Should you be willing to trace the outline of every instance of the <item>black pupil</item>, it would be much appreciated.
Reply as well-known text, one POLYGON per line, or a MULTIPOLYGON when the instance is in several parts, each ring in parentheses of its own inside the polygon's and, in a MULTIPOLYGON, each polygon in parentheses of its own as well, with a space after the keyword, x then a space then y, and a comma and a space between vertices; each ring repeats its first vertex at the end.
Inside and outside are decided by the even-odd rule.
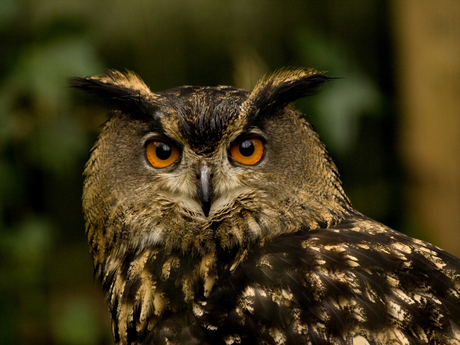
POLYGON ((254 153, 255 149, 254 145, 253 145, 252 141, 248 140, 244 140, 246 141, 241 142, 240 147, 240 153, 244 156, 248 157, 252 155, 254 153))
POLYGON ((156 149, 156 153, 157 157, 161 160, 165 160, 169 158, 171 155, 171 148, 168 144, 162 143, 158 143, 156 149))

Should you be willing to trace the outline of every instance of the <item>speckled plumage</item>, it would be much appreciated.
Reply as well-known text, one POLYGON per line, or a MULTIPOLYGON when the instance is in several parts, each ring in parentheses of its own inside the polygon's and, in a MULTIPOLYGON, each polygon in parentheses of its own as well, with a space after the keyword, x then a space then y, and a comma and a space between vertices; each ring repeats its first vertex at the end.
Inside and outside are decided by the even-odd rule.
POLYGON ((408 237, 362 215, 353 209, 341 186, 337 170, 318 136, 302 115, 288 105, 295 100, 310 94, 329 78, 315 71, 298 69, 280 71, 260 81, 251 92, 230 87, 182 87, 157 93, 152 93, 136 75, 111 72, 104 76, 73 79, 74 86, 96 94, 112 106, 114 111, 94 147, 86 167, 83 200, 87 234, 97 276, 101 278, 111 314, 115 344, 441 344, 460 344, 460 260, 430 244, 408 237), (154 168, 146 157, 146 145, 152 138, 175 144, 181 156, 168 167, 154 168), (240 164, 229 152, 233 144, 250 137, 260 137, 265 148, 262 158, 254 165, 240 164))

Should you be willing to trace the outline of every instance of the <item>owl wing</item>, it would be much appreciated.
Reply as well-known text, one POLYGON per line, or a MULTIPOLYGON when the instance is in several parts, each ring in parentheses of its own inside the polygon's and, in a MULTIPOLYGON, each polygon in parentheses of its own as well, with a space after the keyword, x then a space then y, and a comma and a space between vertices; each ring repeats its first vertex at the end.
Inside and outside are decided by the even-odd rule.
POLYGON ((209 343, 217 344, 224 339, 225 343, 310 344, 460 344, 460 260, 432 245, 406 236, 364 217, 354 217, 345 220, 333 227, 299 232, 280 237, 264 245, 257 246, 233 273, 230 269, 219 279, 219 283, 207 300, 206 324, 208 328, 209 343))

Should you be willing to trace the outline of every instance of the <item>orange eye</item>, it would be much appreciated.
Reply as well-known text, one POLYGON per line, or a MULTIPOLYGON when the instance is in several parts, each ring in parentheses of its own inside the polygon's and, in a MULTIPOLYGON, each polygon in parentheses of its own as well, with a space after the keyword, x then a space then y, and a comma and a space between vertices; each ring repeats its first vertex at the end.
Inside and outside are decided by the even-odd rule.
POLYGON ((148 160, 151 165, 157 168, 162 168, 167 167, 174 163, 180 156, 180 152, 176 145, 167 142, 156 140, 151 140, 146 147, 146 155, 148 160))
POLYGON ((230 155, 238 162, 245 165, 254 165, 259 162, 262 158, 264 151, 264 146, 262 140, 256 137, 252 138, 245 139, 234 144, 230 149, 230 155))

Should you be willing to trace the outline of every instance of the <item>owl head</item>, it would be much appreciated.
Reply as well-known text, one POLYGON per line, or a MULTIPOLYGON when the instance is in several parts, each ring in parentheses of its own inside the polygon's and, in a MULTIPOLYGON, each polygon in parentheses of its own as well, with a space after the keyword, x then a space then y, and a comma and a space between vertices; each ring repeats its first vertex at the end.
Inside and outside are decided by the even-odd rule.
POLYGON ((136 74, 112 71, 102 76, 72 79, 73 86, 95 94, 113 109, 92 151, 84 172, 85 176, 83 203, 88 238, 94 259, 96 271, 100 273, 106 258, 141 251, 147 247, 160 247, 167 251, 178 251, 203 255, 211 251, 250 246, 256 241, 263 242, 281 234, 335 223, 347 212, 353 211, 342 189, 337 170, 315 131, 302 114, 289 106, 295 100, 311 94, 330 78, 312 70, 297 69, 279 71, 259 81, 252 91, 225 86, 211 87, 184 86, 160 92, 152 92, 136 74))

